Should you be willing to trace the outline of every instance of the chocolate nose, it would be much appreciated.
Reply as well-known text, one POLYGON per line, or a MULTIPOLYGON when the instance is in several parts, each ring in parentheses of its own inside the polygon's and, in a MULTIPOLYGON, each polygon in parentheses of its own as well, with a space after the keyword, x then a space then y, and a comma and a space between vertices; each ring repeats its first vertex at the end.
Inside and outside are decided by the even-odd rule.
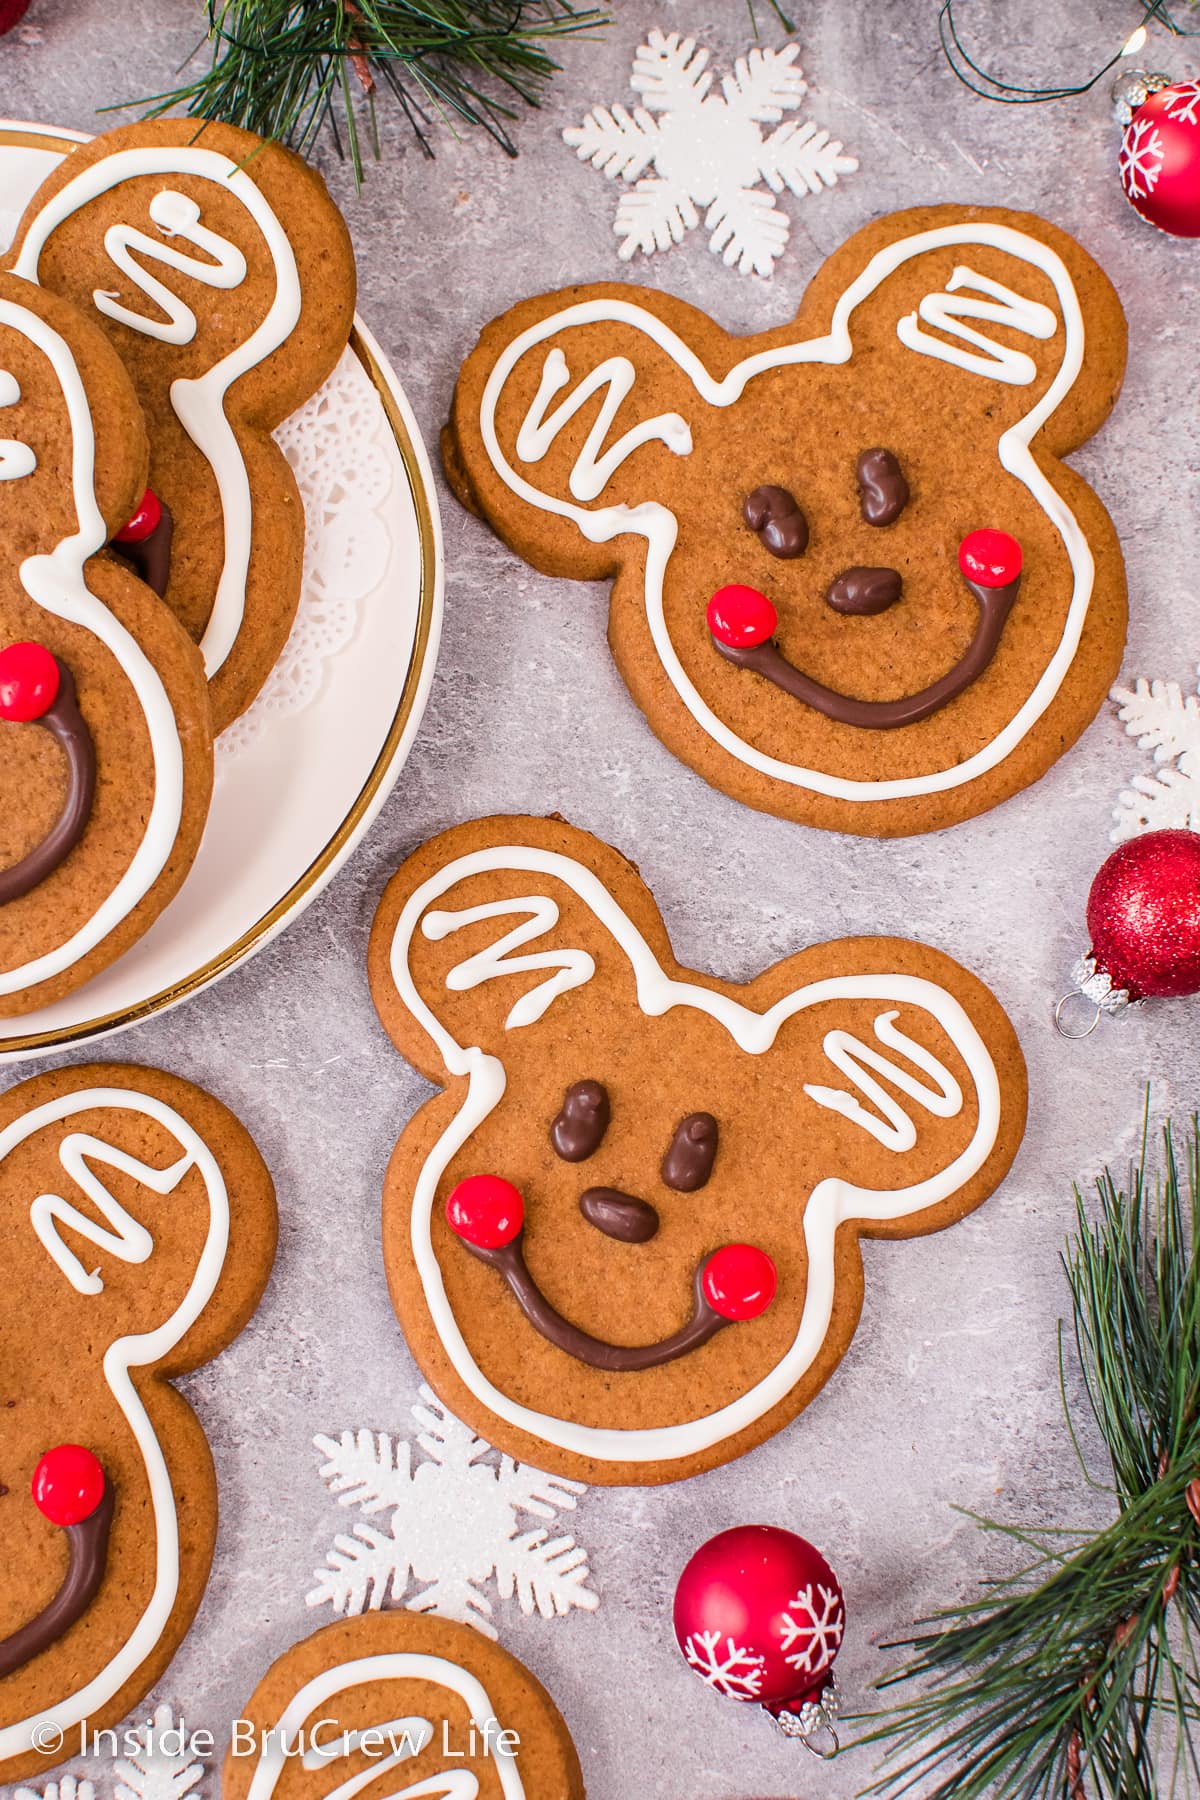
POLYGON ((897 570, 886 567, 869 567, 855 566, 844 571, 833 581, 826 594, 827 604, 842 614, 871 615, 883 612, 899 600, 902 589, 902 576, 897 570))
POLYGON ((647 1241, 655 1235, 659 1226, 659 1216, 655 1208, 646 1201, 611 1188, 595 1187, 586 1190, 580 1197, 579 1206, 584 1217, 605 1235, 622 1242, 639 1243, 647 1241))

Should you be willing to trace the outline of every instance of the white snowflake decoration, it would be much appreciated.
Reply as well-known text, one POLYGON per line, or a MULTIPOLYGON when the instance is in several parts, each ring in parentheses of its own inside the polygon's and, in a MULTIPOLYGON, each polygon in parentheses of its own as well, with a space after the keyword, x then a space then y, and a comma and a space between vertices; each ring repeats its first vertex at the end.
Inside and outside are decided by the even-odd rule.
POLYGON ((1122 723, 1141 749, 1153 751, 1154 774, 1135 773, 1129 788, 1122 792, 1114 816, 1113 841, 1121 842, 1148 830, 1172 827, 1200 830, 1200 696, 1184 693, 1178 683, 1139 678, 1133 688, 1116 687, 1112 692, 1122 723))
POLYGON ((714 1629, 687 1636, 684 1648, 686 1660, 712 1687, 725 1697, 742 1700, 754 1700, 760 1693, 766 1661, 760 1654, 737 1644, 731 1636, 726 1637, 722 1649, 720 1633, 714 1629))
POLYGON ((1120 153, 1119 168, 1124 190, 1131 199, 1146 199, 1153 193, 1163 166, 1165 153, 1162 138, 1153 119, 1140 119, 1135 117, 1126 129, 1120 153))
POLYGON ((845 1622, 844 1606, 838 1592, 818 1582, 800 1590, 782 1616, 780 1644, 786 1662, 800 1673, 817 1675, 831 1662, 842 1641, 845 1622))
POLYGON ((677 244, 703 221, 713 251, 742 272, 769 277, 789 238, 789 219, 770 199, 787 189, 796 197, 820 193, 859 165, 826 130, 782 116, 798 108, 807 88, 797 61, 798 46, 750 50, 721 81, 721 93, 713 93, 708 51, 676 33, 666 35, 655 29, 636 53, 630 85, 645 101, 631 112, 621 105, 592 107, 581 125, 564 130, 564 140, 608 177, 631 185, 618 204, 614 227, 622 260, 677 244), (778 127, 764 137, 763 124, 778 127))
POLYGON ((342 1505, 358 1507, 365 1515, 391 1511, 388 1532, 360 1522, 351 1536, 337 1535, 306 1602, 311 1606, 329 1604, 344 1614, 379 1609, 389 1599, 408 1608, 472 1624, 489 1638, 497 1637, 483 1584, 494 1581, 501 1599, 517 1598, 525 1615, 564 1616, 574 1607, 595 1610, 600 1598, 588 1585, 587 1551, 568 1536, 551 1537, 542 1527, 519 1531, 518 1513, 552 1521, 560 1511, 574 1509, 584 1484, 519 1465, 506 1455, 490 1463, 491 1447, 441 1406, 431 1391, 423 1386, 412 1416, 425 1428, 417 1440, 429 1460, 412 1469, 412 1444, 364 1429, 313 1440, 325 1459, 320 1474, 342 1505))
MULTIPOLYGON (((204 1799, 196 1790, 206 1774, 205 1764, 191 1751, 191 1736, 185 1724, 176 1721, 169 1705, 159 1704, 152 1718, 139 1728, 140 1746, 130 1752, 125 1732, 120 1734, 129 1754, 109 1761, 114 1780, 111 1787, 112 1800, 197 1800, 204 1799)), ((36 1791, 24 1786, 16 1789, 15 1800, 97 1800, 97 1787, 93 1780, 66 1775, 36 1791)))

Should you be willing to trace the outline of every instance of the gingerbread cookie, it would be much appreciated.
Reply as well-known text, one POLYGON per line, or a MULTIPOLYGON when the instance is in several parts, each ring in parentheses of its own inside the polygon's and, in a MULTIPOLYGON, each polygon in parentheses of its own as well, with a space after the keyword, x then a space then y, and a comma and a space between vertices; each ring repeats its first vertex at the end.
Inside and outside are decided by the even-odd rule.
POLYGON ((179 887, 198 850, 212 788, 212 741, 207 688, 198 650, 154 593, 105 547, 138 509, 145 489, 147 448, 142 416, 125 370, 103 335, 68 302, 27 282, 0 273, 0 525, 9 573, 0 583, 0 764, 4 772, 0 818, 0 1017, 28 1012, 79 986, 142 935, 179 887))
POLYGON ((845 940, 803 950, 741 986, 679 967, 652 898, 633 867, 612 849, 558 819, 492 818, 454 828, 415 851, 386 888, 373 927, 368 962, 374 1003, 397 1048, 442 1091, 404 1129, 385 1177, 384 1262, 394 1303, 415 1357, 444 1402, 519 1460, 595 1483, 649 1483, 681 1477, 734 1458, 794 1418, 827 1380, 850 1341, 864 1296, 860 1236, 903 1237, 942 1228, 979 1205, 1003 1177, 1023 1134, 1025 1069, 1010 1023, 991 993, 950 959, 921 945, 886 938, 845 940))
POLYGON ((512 1656, 468 1626, 404 1611, 370 1614, 328 1626, 296 1644, 272 1665, 241 1712, 241 1723, 223 1767, 223 1800, 348 1800, 369 1787, 397 1800, 585 1800, 578 1756, 561 1715, 541 1684, 512 1656))
POLYGON ((276 1221, 272 1180, 247 1132, 221 1103, 184 1080, 130 1065, 89 1064, 34 1077, 0 1096, 0 1192, 8 1299, 0 1323, 0 1511, 5 1555, 0 1573, 0 1784, 38 1772, 79 1749, 80 1734, 118 1721, 159 1679, 192 1621, 206 1584, 216 1528, 217 1498, 212 1459, 201 1423, 168 1381, 213 1358, 247 1322, 266 1284, 275 1248, 276 1221), (57 1756, 39 1726, 47 1720, 65 1734, 57 1756))
POLYGON ((303 507, 290 469, 269 433, 318 389, 344 350, 353 318, 356 272, 346 227, 317 173, 282 147, 223 124, 167 119, 114 129, 73 152, 48 177, 25 211, 9 261, 15 272, 72 299, 98 321, 128 366, 150 426, 152 486, 175 520, 166 598, 204 652, 218 732, 250 704, 287 639, 299 596, 304 535, 303 507))
POLYGON ((1126 619, 1123 565, 1114 529, 1096 495, 1059 459, 1098 429, 1119 390, 1126 350, 1123 311, 1107 278, 1075 241, 1041 219, 1003 210, 941 206, 891 215, 857 232, 818 272, 792 325, 738 340, 693 308, 657 292, 613 283, 572 289, 523 302, 487 327, 462 370, 442 450, 452 485, 522 557, 544 572, 612 581, 608 639, 625 683, 662 741, 705 778, 747 804, 806 823, 866 835, 902 835, 938 828, 983 811, 1037 779, 1092 719, 1119 667, 1126 619))

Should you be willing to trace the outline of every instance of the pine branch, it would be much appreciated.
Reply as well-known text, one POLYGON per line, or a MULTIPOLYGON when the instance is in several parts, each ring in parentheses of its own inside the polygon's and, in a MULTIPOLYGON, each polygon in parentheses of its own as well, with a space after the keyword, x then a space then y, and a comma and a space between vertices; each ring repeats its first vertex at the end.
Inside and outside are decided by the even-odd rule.
POLYGON ((509 127, 523 106, 537 107, 558 65, 546 47, 557 39, 607 25, 610 17, 601 6, 576 6, 573 0, 208 0, 208 41, 212 48, 212 67, 191 82, 143 101, 151 118, 181 108, 200 118, 225 120, 304 153, 327 126, 341 154, 348 154, 358 183, 364 178, 362 114, 374 155, 379 156, 376 96, 387 90, 426 154, 433 155, 430 128, 435 118, 482 128, 511 156, 517 152, 509 127))
POLYGON ((1088 1405, 1106 1445, 1117 1516, 1101 1531, 1067 1531, 976 1520, 984 1534, 1005 1536, 1029 1554, 1019 1571, 987 1585, 982 1597, 936 1614, 914 1636, 887 1647, 910 1653, 879 1687, 922 1680, 922 1691, 864 1719, 871 1728, 858 1742, 886 1744, 884 1771, 868 1793, 901 1797, 920 1787, 929 1800, 1151 1800, 1200 1779, 1191 1725, 1200 1715, 1200 1356, 1200 1132, 1194 1118, 1182 1148, 1164 1131, 1162 1175, 1150 1182, 1145 1149, 1124 1190, 1107 1169, 1097 1184, 1098 1211, 1091 1220, 1076 1189, 1077 1227, 1063 1259, 1072 1300, 1073 1336, 1088 1405), (1172 1746, 1166 1787, 1157 1768, 1163 1742, 1172 1746))

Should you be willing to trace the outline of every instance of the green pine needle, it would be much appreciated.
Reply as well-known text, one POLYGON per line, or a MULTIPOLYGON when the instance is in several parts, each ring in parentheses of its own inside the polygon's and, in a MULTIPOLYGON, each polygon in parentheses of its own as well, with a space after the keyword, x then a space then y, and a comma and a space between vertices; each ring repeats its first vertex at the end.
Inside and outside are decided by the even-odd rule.
POLYGON ((323 127, 329 127, 340 151, 348 152, 358 184, 364 177, 362 115, 373 152, 378 156, 377 94, 392 97, 424 150, 431 155, 430 128, 435 118, 483 128, 511 156, 517 152, 509 127, 522 106, 537 106, 558 65, 546 46, 554 40, 607 25, 609 16, 601 6, 576 6, 572 0, 208 0, 208 39, 212 47, 212 66, 195 80, 145 102, 152 118, 181 107, 199 118, 225 120, 306 153, 323 127))
POLYGON ((1076 1189, 1077 1229, 1064 1257, 1073 1310, 1073 1334, 1088 1402, 1107 1448, 1117 1517, 1102 1531, 1030 1529, 977 1518, 981 1531, 1006 1537, 1023 1552, 1023 1566, 973 1600, 922 1621, 928 1628, 894 1646, 909 1656, 879 1687, 922 1680, 920 1692, 864 1719, 871 1728, 857 1742, 886 1744, 884 1771, 867 1793, 941 1800, 1154 1800, 1200 1781, 1191 1724, 1200 1714, 1200 1312, 1200 1130, 1194 1117, 1182 1147, 1166 1127, 1161 1175, 1146 1176, 1146 1147, 1124 1190, 1107 1170, 1097 1184, 1098 1212, 1091 1220, 1076 1189))

